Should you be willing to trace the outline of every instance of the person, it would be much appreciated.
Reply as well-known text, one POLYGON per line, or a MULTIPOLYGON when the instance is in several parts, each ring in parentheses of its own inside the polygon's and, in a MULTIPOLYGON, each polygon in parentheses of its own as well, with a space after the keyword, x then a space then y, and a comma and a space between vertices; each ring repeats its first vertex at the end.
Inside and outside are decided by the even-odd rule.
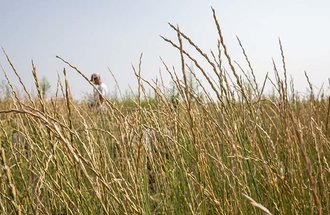
POLYGON ((106 84, 101 81, 101 79, 100 74, 94 73, 93 73, 90 80, 95 86, 96 89, 93 89, 93 102, 91 105, 91 107, 97 108, 95 109, 99 111, 103 109, 104 109, 105 100, 106 94, 107 96, 108 90, 106 84))

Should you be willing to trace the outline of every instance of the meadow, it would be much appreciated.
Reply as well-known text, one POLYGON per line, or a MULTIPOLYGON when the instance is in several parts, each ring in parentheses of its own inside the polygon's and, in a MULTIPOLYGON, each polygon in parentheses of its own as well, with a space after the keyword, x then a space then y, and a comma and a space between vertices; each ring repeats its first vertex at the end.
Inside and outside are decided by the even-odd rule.
MULTIPOLYGON (((215 53, 207 54, 177 27, 170 25, 177 36, 177 40, 162 39, 180 53, 181 68, 173 69, 162 60, 164 69, 171 77, 176 92, 170 93, 162 81, 152 82, 141 77, 141 64, 133 68, 138 84, 137 93, 130 98, 107 98, 106 103, 107 109, 101 113, 89 109, 86 102, 78 102, 71 98, 68 80, 58 83, 56 95, 48 99, 44 98, 40 84, 36 66, 31 66, 37 93, 36 98, 29 93, 9 57, 8 62, 21 84, 22 92, 18 93, 4 70, 11 95, 0 100, 0 214, 330 214, 330 133, 329 126, 330 98, 327 92, 315 93, 307 75, 309 94, 302 96, 297 94, 292 83, 288 81, 283 48, 279 40, 279 46, 282 56, 281 66, 274 63, 274 80, 267 74, 261 85, 257 84, 253 69, 242 45, 238 40, 249 66, 247 71, 239 70, 228 53, 214 10, 213 15, 219 38, 215 53), (264 94, 265 82, 272 84, 274 95, 264 94), (183 42, 194 50, 194 56, 183 47, 183 42), (195 55, 207 62, 208 67, 203 66, 195 55), (152 96, 145 92, 147 87, 153 90, 152 96)), ((70 67, 89 83, 88 78, 78 68, 62 58, 57 57, 66 67, 70 67)))

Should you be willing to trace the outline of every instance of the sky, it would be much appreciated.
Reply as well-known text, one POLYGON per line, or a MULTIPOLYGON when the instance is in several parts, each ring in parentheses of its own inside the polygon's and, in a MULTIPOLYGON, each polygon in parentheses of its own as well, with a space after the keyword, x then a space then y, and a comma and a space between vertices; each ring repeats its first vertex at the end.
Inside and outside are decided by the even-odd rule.
MULTIPOLYGON (((80 100, 87 93, 93 91, 91 87, 80 75, 56 58, 57 55, 68 61, 89 77, 93 73, 100 73, 111 94, 115 94, 115 82, 108 69, 114 74, 123 93, 136 89, 137 84, 132 67, 138 67, 140 54, 143 53, 141 75, 148 80, 154 80, 161 73, 166 83, 171 83, 158 57, 162 57, 167 64, 180 70, 180 57, 178 51, 162 40, 160 34, 177 42, 176 33, 169 27, 168 22, 176 25, 207 53, 211 50, 215 51, 218 37, 212 14, 211 6, 215 9, 224 35, 224 39, 231 57, 247 70, 249 69, 235 36, 240 38, 252 64, 259 84, 268 72, 273 77, 272 58, 281 69, 281 56, 278 39, 281 39, 284 50, 288 75, 293 78, 297 90, 303 94, 308 86, 304 74, 305 70, 317 92, 324 83, 323 89, 329 90, 330 46, 330 27, 330 0, 271 0, 267 1, 255 0, 170 0, 163 1, 147 0, 101 0, 97 1, 77 0, 58 0, 54 1, 36 0, 23 1, 13 0, 0 0, 0 46, 4 48, 21 76, 28 89, 33 90, 33 81, 31 59, 36 64, 39 76, 47 78, 52 87, 50 94, 54 93, 58 75, 62 76, 63 67, 67 69, 70 86, 74 97, 80 100)), ((0 64, 9 75, 12 82, 19 85, 3 53, 0 53, 0 64)), ((0 82, 5 76, 0 72, 0 82)))

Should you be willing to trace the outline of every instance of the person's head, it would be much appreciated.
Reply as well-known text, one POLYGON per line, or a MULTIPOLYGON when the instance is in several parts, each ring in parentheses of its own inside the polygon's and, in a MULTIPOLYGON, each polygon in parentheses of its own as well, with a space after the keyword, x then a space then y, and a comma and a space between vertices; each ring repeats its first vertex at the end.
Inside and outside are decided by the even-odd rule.
POLYGON ((90 81, 96 85, 102 84, 101 83, 101 78, 99 74, 95 73, 94 72, 91 76, 91 77, 90 81))

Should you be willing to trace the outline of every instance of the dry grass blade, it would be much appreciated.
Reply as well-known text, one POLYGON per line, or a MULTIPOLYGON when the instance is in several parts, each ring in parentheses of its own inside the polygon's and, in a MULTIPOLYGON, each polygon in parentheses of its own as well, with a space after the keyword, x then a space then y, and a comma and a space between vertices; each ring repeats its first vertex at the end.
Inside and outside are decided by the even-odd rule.
POLYGON ((34 61, 31 61, 32 67, 32 72, 35 83, 35 84, 37 91, 40 104, 44 113, 46 112, 44 101, 44 99, 43 94, 41 89, 39 80, 37 72, 37 69, 33 62, 34 61))
POLYGON ((224 39, 220 25, 216 16, 216 13, 214 9, 212 7, 213 17, 213 18, 215 22, 217 29, 219 37, 220 42, 224 50, 224 53, 228 61, 230 67, 235 77, 237 84, 240 88, 242 95, 246 101, 249 101, 244 91, 244 88, 234 66, 233 65, 231 58, 227 50, 227 48, 224 42, 224 39))
POLYGON ((5 48, 2 48, 4 55, 5 53, 6 58, 12 69, 16 77, 18 78, 19 82, 23 88, 24 91, 28 97, 29 101, 31 101, 33 104, 33 102, 32 98, 30 94, 26 88, 26 87, 21 78, 12 62, 4 49, 5 48))
POLYGON ((246 194, 242 194, 254 207, 258 208, 263 211, 265 215, 272 215, 270 211, 264 206, 261 204, 257 202, 249 196, 246 194))
POLYGON ((326 132, 328 132, 329 119, 330 115, 330 97, 329 95, 328 100, 327 114, 326 119, 326 127, 325 125, 326 129, 326 132))

